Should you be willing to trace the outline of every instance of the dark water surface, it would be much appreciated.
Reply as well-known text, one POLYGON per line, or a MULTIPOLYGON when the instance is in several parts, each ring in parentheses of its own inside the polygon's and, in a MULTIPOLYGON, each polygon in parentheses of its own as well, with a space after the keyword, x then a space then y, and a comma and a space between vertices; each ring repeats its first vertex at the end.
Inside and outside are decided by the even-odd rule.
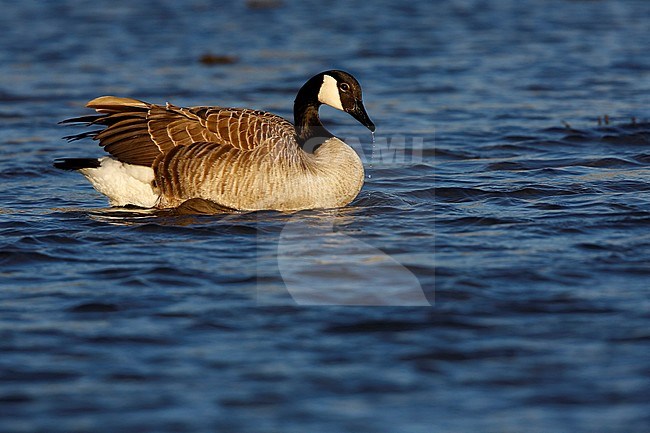
POLYGON ((650 1, 333 1, 234 2, 186 1, 140 1, 82 2, 2 1, 0 55, 0 432, 222 432, 263 433, 600 432, 650 432, 650 99, 650 1), (368 132, 346 115, 324 107, 324 123, 363 153, 369 178, 358 199, 347 209, 284 214, 273 212, 217 216, 111 209, 80 175, 53 170, 53 158, 101 156, 95 143, 65 142, 60 137, 79 131, 55 125, 57 121, 84 113, 82 104, 99 95, 112 94, 180 105, 230 105, 267 109, 289 118, 296 90, 311 75, 329 68, 349 69, 364 85, 366 108, 378 127, 374 150, 368 132), (223 64, 205 65, 198 61, 203 55, 228 56, 223 64))

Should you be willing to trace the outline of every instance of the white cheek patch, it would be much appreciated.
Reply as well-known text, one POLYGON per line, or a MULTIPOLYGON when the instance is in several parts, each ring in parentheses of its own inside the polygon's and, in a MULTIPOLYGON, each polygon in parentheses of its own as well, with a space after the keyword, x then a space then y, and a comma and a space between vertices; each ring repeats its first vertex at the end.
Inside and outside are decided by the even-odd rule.
POLYGON ((324 75, 324 79, 318 94, 318 98, 319 102, 340 110, 343 110, 343 108, 340 97, 337 82, 332 76, 328 75, 324 75))

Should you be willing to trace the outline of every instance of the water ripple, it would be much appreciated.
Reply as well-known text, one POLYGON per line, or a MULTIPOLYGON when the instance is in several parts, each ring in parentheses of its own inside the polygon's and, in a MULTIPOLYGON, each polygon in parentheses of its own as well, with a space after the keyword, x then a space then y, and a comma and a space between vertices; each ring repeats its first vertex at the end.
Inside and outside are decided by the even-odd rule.
POLYGON ((374 2, 252 1, 217 10, 208 1, 112 2, 42 2, 27 0, 3 4, 0 60, 0 131, 0 413, 4 431, 93 432, 143 431, 170 432, 221 431, 255 433, 502 431, 601 433, 647 431, 648 284, 650 256, 650 129, 647 79, 649 1, 447 2, 378 0, 374 2), (59 120, 81 114, 85 102, 104 93, 183 105, 228 105, 268 109, 291 119, 294 91, 311 74, 331 67, 351 70, 364 86, 364 104, 378 127, 374 153, 367 132, 345 113, 324 109, 320 113, 329 130, 357 145, 370 175, 359 197, 347 209, 280 212, 228 213, 196 200, 175 211, 115 210, 78 175, 53 169, 54 158, 101 156, 96 143, 65 143, 59 120), (338 297, 359 304, 382 300, 398 301, 405 284, 421 287, 418 307, 298 306, 291 289, 313 301, 338 297), (239 61, 218 66, 200 63, 206 53, 239 61))

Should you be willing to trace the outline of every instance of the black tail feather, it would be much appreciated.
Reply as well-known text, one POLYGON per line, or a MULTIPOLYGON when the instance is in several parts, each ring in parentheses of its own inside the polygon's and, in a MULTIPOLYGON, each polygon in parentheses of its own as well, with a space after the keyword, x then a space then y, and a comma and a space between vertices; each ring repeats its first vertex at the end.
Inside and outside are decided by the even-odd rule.
POLYGON ((100 161, 96 158, 64 158, 62 159, 58 159, 53 162, 53 166, 59 169, 71 171, 74 170, 78 170, 86 168, 96 168, 100 167, 100 161))

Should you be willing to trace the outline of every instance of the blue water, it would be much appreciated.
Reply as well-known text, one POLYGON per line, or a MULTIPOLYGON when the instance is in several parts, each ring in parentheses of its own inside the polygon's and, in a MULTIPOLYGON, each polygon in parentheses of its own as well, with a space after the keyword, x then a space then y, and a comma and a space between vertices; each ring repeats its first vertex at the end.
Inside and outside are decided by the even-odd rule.
POLYGON ((2 3, 0 60, 0 432, 233 432, 237 433, 640 432, 650 431, 650 62, 649 1, 633 1, 331 1, 230 2, 186 1, 27 1, 2 3), (101 156, 95 142, 66 142, 60 137, 81 131, 55 123, 85 113, 83 103, 99 95, 112 94, 180 105, 228 105, 265 109, 290 118, 295 91, 313 74, 332 67, 350 71, 362 82, 366 108, 378 128, 374 147, 366 130, 345 114, 323 107, 323 122, 362 154, 369 177, 359 197, 346 209, 285 214, 275 212, 217 215, 111 209, 81 176, 52 169, 54 158, 101 156), (230 56, 225 64, 201 64, 204 55, 230 56))

